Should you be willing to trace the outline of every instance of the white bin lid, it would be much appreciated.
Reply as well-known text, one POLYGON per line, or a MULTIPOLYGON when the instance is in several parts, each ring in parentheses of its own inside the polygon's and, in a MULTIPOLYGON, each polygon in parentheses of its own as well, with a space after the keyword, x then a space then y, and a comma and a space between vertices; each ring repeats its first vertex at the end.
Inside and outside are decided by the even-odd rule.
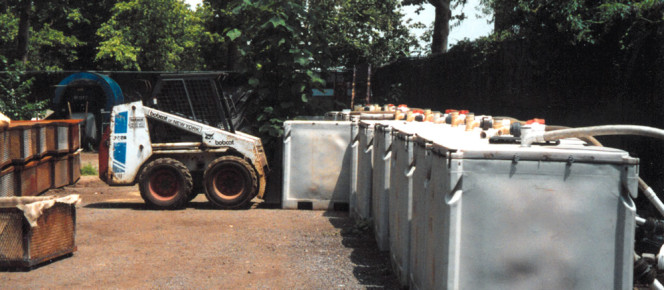
POLYGON ((638 164, 638 159, 632 157, 625 151, 613 148, 592 146, 585 146, 584 143, 576 139, 566 139, 560 140, 560 144, 556 145, 533 145, 529 147, 523 147, 519 144, 489 144, 488 139, 466 138, 439 138, 433 142, 434 151, 439 152, 454 152, 452 158, 459 159, 484 159, 507 160, 559 161, 568 162, 597 163, 630 164, 638 164))

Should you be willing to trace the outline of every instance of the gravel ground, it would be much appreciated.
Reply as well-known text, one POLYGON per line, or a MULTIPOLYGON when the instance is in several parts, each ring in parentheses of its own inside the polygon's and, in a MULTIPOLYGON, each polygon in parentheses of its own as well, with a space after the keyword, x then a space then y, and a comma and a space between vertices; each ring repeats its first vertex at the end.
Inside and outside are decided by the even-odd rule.
MULTIPOLYGON (((370 227, 365 224, 355 224, 345 212, 303 211, 273 209, 257 204, 252 209, 231 211, 212 208, 203 195, 199 195, 186 209, 174 211, 147 210, 136 187, 108 187, 95 176, 85 176, 76 185, 51 191, 46 194, 64 195, 74 193, 80 194, 83 202, 77 210, 77 229, 76 242, 78 249, 73 256, 47 263, 30 270, 4 269, 0 274, 0 289, 34 288, 260 288, 317 288, 380 288, 397 289, 398 284, 391 271, 388 255, 378 251, 370 227)), ((83 164, 95 157, 83 155, 83 164)))

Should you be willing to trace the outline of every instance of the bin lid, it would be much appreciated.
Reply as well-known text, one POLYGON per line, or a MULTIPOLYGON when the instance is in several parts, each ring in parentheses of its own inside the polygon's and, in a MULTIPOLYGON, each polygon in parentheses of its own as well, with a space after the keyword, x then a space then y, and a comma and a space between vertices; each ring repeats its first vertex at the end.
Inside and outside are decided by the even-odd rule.
POLYGON ((482 159, 505 160, 555 161, 589 163, 638 164, 638 159, 629 156, 628 152, 618 149, 606 147, 589 146, 577 139, 562 139, 558 145, 533 145, 529 147, 523 147, 519 144, 489 144, 489 140, 474 138, 462 137, 460 138, 440 138, 434 141, 433 147, 435 152, 454 152, 451 158, 460 159, 482 159))

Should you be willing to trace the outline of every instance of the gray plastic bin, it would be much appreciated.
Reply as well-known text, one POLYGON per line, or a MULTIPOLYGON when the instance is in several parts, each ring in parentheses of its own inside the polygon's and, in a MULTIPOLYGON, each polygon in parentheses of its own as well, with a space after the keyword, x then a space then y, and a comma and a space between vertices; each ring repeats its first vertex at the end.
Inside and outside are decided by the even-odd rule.
POLYGON ((403 125, 394 125, 392 131, 392 155, 390 177, 390 186, 388 206, 389 208, 389 234, 390 254, 392 266, 396 275, 402 286, 408 285, 410 238, 410 226, 412 210, 412 194, 413 182, 412 178, 415 168, 413 162, 413 145, 414 127, 410 123, 403 125))
POLYGON ((374 129, 375 121, 367 121, 361 120, 358 124, 357 142, 353 142, 354 149, 353 158, 353 167, 354 171, 352 174, 351 181, 352 183, 354 178, 355 185, 350 196, 350 213, 353 218, 358 219, 368 219, 372 217, 371 206, 372 183, 373 163, 373 149, 374 129))
POLYGON ((433 189, 433 199, 427 211, 431 232, 425 231, 426 260, 420 276, 428 279, 416 284, 426 289, 632 289, 635 206, 631 200, 637 196, 638 159, 630 158, 626 152, 608 148, 586 147, 564 141, 560 146, 534 146, 526 148, 515 145, 493 145, 477 141, 452 143, 444 141, 434 141, 432 171, 430 182, 433 189))
POLYGON ((375 125, 374 136, 374 146, 373 151, 374 167, 372 173, 372 198, 371 198, 374 232, 379 251, 389 251, 389 202, 390 180, 391 161, 392 128, 390 122, 380 122, 375 125))
POLYGON ((426 236, 425 232, 428 228, 428 215, 427 208, 432 200, 432 188, 429 186, 430 182, 432 159, 432 142, 416 135, 414 139, 414 162, 416 165, 416 169, 413 175, 413 189, 412 218, 410 234, 410 265, 409 284, 411 289, 424 289, 421 284, 425 279, 428 272, 424 268, 424 262, 428 254, 426 250, 426 236))
POLYGON ((351 217, 355 211, 357 200, 357 178, 358 174, 359 144, 359 120, 353 118, 350 128, 350 138, 351 142, 350 149, 350 176, 348 177, 349 181, 349 210, 351 217))
POLYGON ((351 141, 350 136, 351 121, 284 121, 283 190, 282 207, 289 209, 324 209, 347 208, 349 200, 351 154, 350 145, 351 141))

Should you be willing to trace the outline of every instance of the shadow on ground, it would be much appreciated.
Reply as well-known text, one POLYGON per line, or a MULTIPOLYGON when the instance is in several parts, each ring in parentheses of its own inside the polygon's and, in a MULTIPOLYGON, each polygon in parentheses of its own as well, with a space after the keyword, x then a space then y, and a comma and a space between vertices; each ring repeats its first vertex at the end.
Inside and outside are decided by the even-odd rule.
POLYGON ((17 266, 14 267, 10 266, 1 266, 0 268, 0 272, 29 272, 37 269, 51 264, 58 261, 69 258, 73 256, 73 253, 69 253, 64 255, 50 259, 41 263, 29 267, 17 266))
MULTIPOLYGON (((106 209, 121 209, 144 210, 161 210, 159 209, 152 208, 141 202, 136 202, 128 201, 126 202, 95 202, 88 204, 84 206, 85 208, 106 209)), ((191 201, 182 209, 192 208, 190 209, 205 210, 224 210, 226 209, 221 209, 206 201, 191 201)), ((230 210, 244 210, 256 208, 265 209, 275 209, 280 207, 278 205, 261 203, 252 203, 249 208, 227 209, 230 210)))
POLYGON ((368 288, 400 289, 398 281, 392 271, 388 252, 383 252, 379 251, 370 222, 363 222, 357 223, 348 216, 348 212, 332 211, 328 211, 324 215, 333 226, 341 230, 342 242, 345 247, 352 249, 351 260, 354 264, 353 273, 360 283, 368 288))

